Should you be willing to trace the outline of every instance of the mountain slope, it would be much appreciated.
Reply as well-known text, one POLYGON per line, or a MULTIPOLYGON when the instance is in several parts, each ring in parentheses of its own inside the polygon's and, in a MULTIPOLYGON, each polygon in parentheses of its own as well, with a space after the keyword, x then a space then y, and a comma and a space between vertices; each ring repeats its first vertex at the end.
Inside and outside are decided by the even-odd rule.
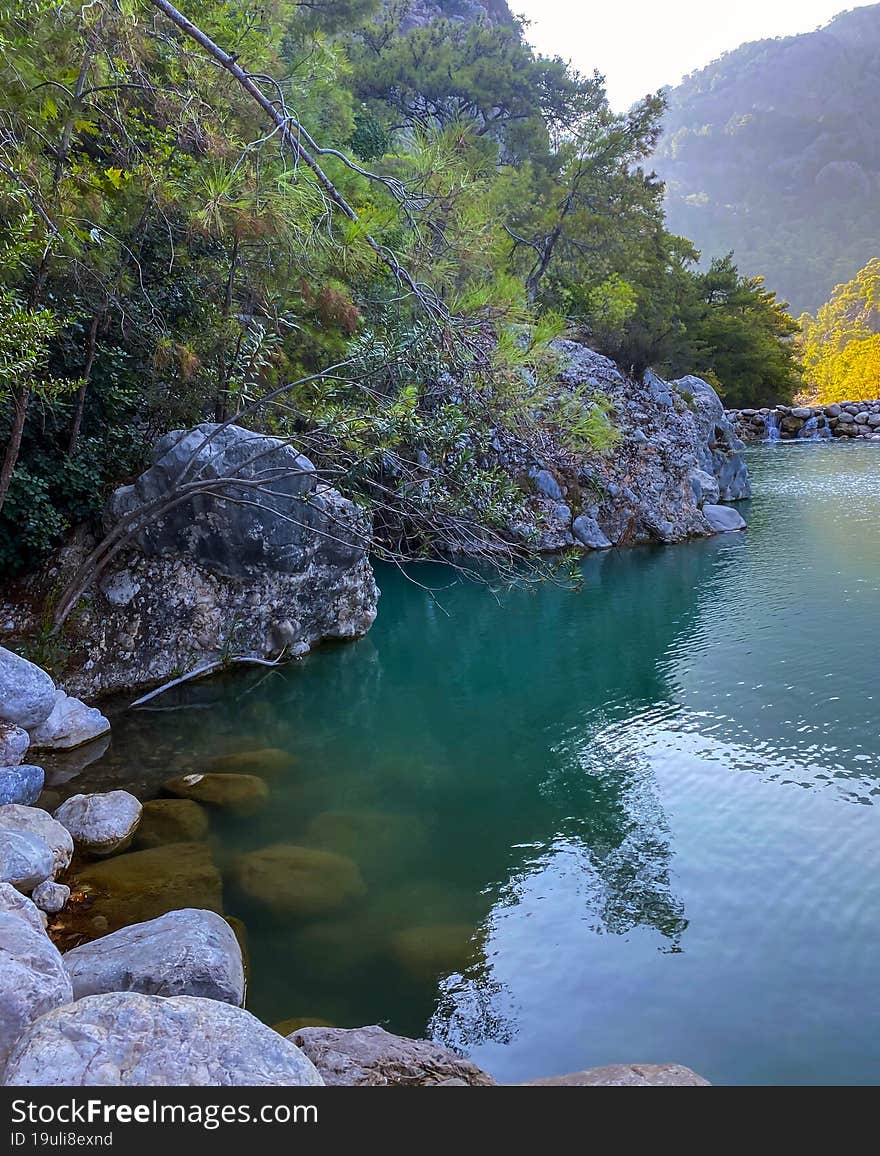
POLYGON ((880 254, 880 119, 875 112, 880 85, 880 8, 879 4, 841 14, 825 27, 809 34, 746 44, 690 76, 670 93, 664 136, 657 154, 657 171, 668 183, 668 213, 670 228, 693 239, 707 258, 734 249, 742 271, 766 276, 769 285, 791 303, 793 312, 818 308, 838 282, 849 280, 870 256, 880 254))

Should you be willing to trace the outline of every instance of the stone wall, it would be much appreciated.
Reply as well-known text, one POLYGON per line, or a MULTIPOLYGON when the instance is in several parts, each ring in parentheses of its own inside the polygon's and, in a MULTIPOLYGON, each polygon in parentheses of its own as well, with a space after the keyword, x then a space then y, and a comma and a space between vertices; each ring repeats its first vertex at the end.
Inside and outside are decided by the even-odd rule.
POLYGON ((761 441, 816 439, 825 438, 856 438, 880 441, 880 399, 872 401, 844 402, 826 405, 764 408, 756 409, 728 410, 727 416, 741 439, 748 442, 761 441))

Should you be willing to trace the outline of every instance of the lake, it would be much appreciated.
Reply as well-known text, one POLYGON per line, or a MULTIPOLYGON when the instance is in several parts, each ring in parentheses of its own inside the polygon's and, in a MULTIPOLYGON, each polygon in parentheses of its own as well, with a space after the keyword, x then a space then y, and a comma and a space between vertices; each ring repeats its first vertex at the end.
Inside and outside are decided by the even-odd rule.
POLYGON ((393 568, 379 567, 380 615, 372 632, 358 643, 321 649, 297 664, 207 682, 155 700, 156 709, 119 714, 110 755, 65 789, 127 785, 149 797, 169 775, 198 769, 204 755, 276 747, 291 761, 267 776, 271 803, 252 817, 215 814, 210 835, 216 861, 226 873, 225 909, 246 923, 250 955, 249 1009, 267 1021, 313 1016, 344 1027, 376 1022, 404 1035, 429 1035, 460 1048, 504 1083, 616 1062, 681 1062, 720 1084, 880 1084, 880 1012, 873 992, 880 963, 880 724, 876 699, 880 632, 880 444, 815 444, 760 446, 749 451, 755 498, 741 505, 749 531, 681 545, 595 554, 586 558, 577 590, 549 583, 499 593, 438 567, 418 568, 414 584, 393 568), (281 915, 233 882, 234 856, 281 841, 321 849, 354 859, 363 881, 358 893, 305 917, 281 915))

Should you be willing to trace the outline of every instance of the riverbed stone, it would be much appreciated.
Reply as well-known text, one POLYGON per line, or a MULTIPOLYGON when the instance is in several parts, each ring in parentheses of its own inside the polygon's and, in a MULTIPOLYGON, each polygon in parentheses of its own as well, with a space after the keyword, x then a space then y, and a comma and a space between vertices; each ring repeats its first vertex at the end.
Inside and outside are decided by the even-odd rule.
POLYGON ((583 514, 575 518, 572 524, 572 534, 582 545, 592 549, 609 549, 613 544, 599 526, 595 518, 583 514))
POLYGON ((402 866, 416 857, 424 849, 426 834, 423 823, 417 816, 370 809, 340 809, 322 812, 310 821, 303 839, 303 843, 343 855, 357 863, 361 870, 370 876, 382 876, 399 872, 402 866))
POLYGON ((140 820, 142 808, 136 797, 124 790, 116 790, 104 793, 78 794, 67 799, 54 813, 57 820, 70 831, 77 848, 93 856, 101 857, 117 853, 125 849, 131 842, 140 820))
POLYGON ((0 767, 8 767, 20 765, 29 747, 30 741, 27 731, 13 724, 0 722, 0 767))
POLYGON ((168 793, 178 797, 190 799, 204 805, 246 814, 257 810, 266 804, 269 794, 267 785, 263 779, 249 774, 238 774, 192 773, 166 781, 162 788, 168 793))
POLYGON ((27 832, 40 838, 49 846, 53 855, 53 876, 62 872, 70 865, 74 847, 73 840, 68 830, 45 811, 40 808, 14 804, 0 805, 0 839, 6 831, 27 832))
POLYGON ((152 920, 127 927, 64 953, 63 960, 73 987, 74 998, 115 991, 130 991, 163 996, 185 995, 202 997, 242 1006, 245 998, 245 981, 242 953, 234 931, 220 915, 210 910, 189 908, 171 911, 152 920))
POLYGON ((44 721, 50 714, 55 703, 55 685, 49 675, 39 667, 4 647, 0 647, 0 721, 30 730, 44 721))
POLYGON ((2 1074, 10 1051, 27 1027, 38 1017, 72 1000, 72 989, 59 952, 46 935, 36 908, 22 896, 30 911, 0 902, 0 1074, 2 1074))
POLYGON ((43 769, 37 766, 28 764, 21 764, 14 766, 0 766, 0 805, 11 804, 31 805, 38 799, 43 788, 45 777, 43 769))
POLYGON ((466 964, 472 952, 473 926, 467 923, 438 923, 411 927, 394 932, 390 939, 391 952, 400 965, 416 979, 432 979, 461 970, 466 964))
POLYGON ((199 772, 250 774, 260 776, 287 771, 296 763, 294 757, 290 752, 277 748, 257 748, 204 757, 196 760, 199 772))
POLYGON ((140 823, 135 834, 134 845, 136 849, 155 847, 170 843, 202 841, 208 833, 209 823, 207 813, 201 805, 190 799, 174 798, 150 800, 144 803, 140 823))
POLYGON ((703 506, 703 513, 711 529, 718 533, 738 531, 746 528, 746 522, 738 511, 729 506, 708 504, 703 506))
POLYGON ((461 1081, 467 1086, 495 1086, 494 1079, 465 1058, 428 1040, 411 1039, 391 1034, 377 1025, 353 1029, 310 1027, 293 1032, 289 1038, 314 1064, 328 1086, 435 1086, 452 1079, 461 1081))
POLYGON ((9 883, 26 894, 44 880, 51 877, 54 869, 54 859, 52 850, 46 842, 37 835, 30 832, 5 829, 0 831, 0 882, 9 883))
POLYGON ((76 873, 76 887, 86 892, 91 919, 102 919, 100 934, 152 919, 176 909, 197 907, 222 913, 222 883, 208 847, 202 843, 178 843, 124 854, 88 864, 76 873))
POLYGON ((41 910, 49 914, 56 914, 64 909, 71 895, 71 890, 68 885, 57 883, 51 880, 45 880, 33 889, 31 897, 35 905, 41 910))
POLYGON ((84 745, 110 731, 110 721, 96 708, 87 706, 78 699, 69 696, 59 688, 56 692, 56 696, 52 711, 44 721, 30 731, 31 746, 35 749, 70 750, 84 745))
POLYGON ((709 1082, 689 1068, 678 1064, 614 1064, 558 1076, 527 1081, 519 1086, 711 1086, 709 1082))
POLYGON ((131 992, 91 995, 42 1016, 20 1038, 9 1056, 5 1076, 6 1086, 161 1086, 260 1087, 321 1086, 324 1080, 303 1052, 243 1009, 215 1000, 186 996, 162 997, 131 992))
POLYGON ((234 876, 239 887, 249 896, 277 912, 305 917, 317 915, 340 906, 362 895, 365 887, 359 868, 352 860, 344 856, 312 847, 290 844, 276 844, 271 846, 239 856, 234 863, 234 876))

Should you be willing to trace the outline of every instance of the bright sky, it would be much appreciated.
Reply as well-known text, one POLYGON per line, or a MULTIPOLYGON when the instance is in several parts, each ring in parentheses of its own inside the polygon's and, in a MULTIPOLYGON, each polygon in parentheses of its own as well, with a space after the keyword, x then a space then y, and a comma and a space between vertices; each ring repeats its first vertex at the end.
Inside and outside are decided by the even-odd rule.
POLYGON ((532 22, 526 36, 542 53, 570 59, 583 73, 597 69, 606 76, 611 105, 621 111, 642 96, 665 85, 677 83, 683 76, 747 41, 811 31, 841 11, 866 5, 849 0, 732 0, 724 5, 704 0, 509 0, 511 9, 532 22))

